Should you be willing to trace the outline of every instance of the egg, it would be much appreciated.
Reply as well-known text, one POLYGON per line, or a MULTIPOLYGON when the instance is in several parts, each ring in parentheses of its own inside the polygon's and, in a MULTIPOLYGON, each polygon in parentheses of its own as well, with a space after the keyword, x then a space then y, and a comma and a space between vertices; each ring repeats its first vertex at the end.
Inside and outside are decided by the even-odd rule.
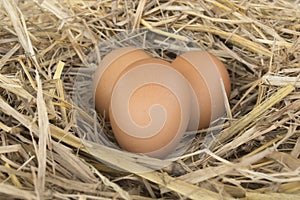
MULTIPOLYGON (((225 111, 225 103, 223 88, 222 83, 225 89, 227 97, 228 98, 230 94, 230 80, 229 75, 223 63, 217 58, 213 55, 206 51, 189 51, 179 56, 172 62, 172 66, 182 74, 187 79, 194 91, 197 97, 198 107, 200 114, 200 120, 192 117, 190 121, 199 121, 199 129, 206 128, 210 125, 211 122, 224 115, 225 111)), ((189 127, 188 129, 194 129, 189 127)))
POLYGON ((112 92, 113 87, 118 78, 123 70, 131 64, 139 60, 152 57, 141 49, 139 49, 132 47, 122 47, 124 48, 119 48, 108 53, 99 64, 94 74, 93 82, 94 98, 96 110, 101 114, 105 114, 106 120, 108 115, 110 100, 112 92))
POLYGON ((107 113, 106 120, 110 120, 113 133, 119 146, 125 150, 135 153, 141 153, 153 157, 160 158, 164 158, 175 151, 183 136, 186 131, 193 131, 209 127, 210 123, 220 117, 225 113, 225 101, 230 95, 230 80, 229 75, 223 63, 215 56, 205 51, 190 51, 178 56, 170 63, 161 59, 154 58, 142 50, 134 47, 124 47, 112 51, 104 57, 94 73, 93 81, 95 108, 100 114, 107 113))
POLYGON ((183 134, 186 130, 189 123, 191 108, 191 89, 189 84, 184 77, 167 62, 160 59, 152 58, 148 58, 133 63, 123 70, 113 89, 109 112, 109 116, 112 128, 116 139, 119 145, 124 149, 131 152, 140 153, 159 158, 163 158, 172 152, 176 147, 182 138, 183 134))

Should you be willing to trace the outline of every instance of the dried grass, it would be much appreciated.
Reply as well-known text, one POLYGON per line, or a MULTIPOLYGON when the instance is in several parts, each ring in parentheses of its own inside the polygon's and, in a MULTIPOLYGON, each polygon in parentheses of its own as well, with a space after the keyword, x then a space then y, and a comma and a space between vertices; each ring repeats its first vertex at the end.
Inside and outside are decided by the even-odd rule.
MULTIPOLYGON (((300 199, 300 154, 299 123, 300 104, 299 97, 300 47, 300 5, 298 1, 279 0, 272 2, 267 0, 259 1, 210 0, 192 1, 82 1, 18 0, 14 1, 0 0, 0 7, 0 194, 3 199, 232 199, 300 199), (141 173, 127 173, 113 169, 100 162, 99 158, 120 168, 129 170, 146 168, 126 155, 99 145, 96 153, 89 150, 95 143, 82 143, 76 130, 76 125, 73 114, 76 109, 71 100, 73 85, 79 68, 89 69, 88 53, 96 48, 97 59, 101 58, 101 51, 97 50, 97 44, 127 30, 137 29, 142 27, 163 35, 185 41, 190 38, 202 48, 209 51, 221 59, 226 65, 230 73, 233 89, 229 104, 228 119, 221 134, 208 149, 201 149, 204 131, 200 131, 189 152, 167 167, 158 171, 141 173)), ((145 158, 141 162, 151 162, 145 158)))

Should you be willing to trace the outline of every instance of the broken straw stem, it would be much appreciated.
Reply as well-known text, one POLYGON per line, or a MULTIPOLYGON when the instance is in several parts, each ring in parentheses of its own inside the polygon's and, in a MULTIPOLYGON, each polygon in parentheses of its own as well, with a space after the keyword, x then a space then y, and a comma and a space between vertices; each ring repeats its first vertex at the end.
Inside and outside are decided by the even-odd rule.
POLYGON ((223 131, 215 142, 215 144, 213 144, 211 148, 217 150, 214 148, 218 145, 216 144, 221 144, 225 142, 237 134, 241 131, 260 116, 262 114, 270 108, 280 101, 294 90, 295 88, 293 85, 289 84, 284 87, 280 89, 274 94, 272 96, 256 107, 250 112, 246 115, 232 124, 233 125, 223 131))
POLYGON ((262 78, 262 83, 269 85, 278 86, 287 86, 285 85, 290 84, 292 85, 296 88, 300 88, 300 77, 295 77, 283 76, 279 76, 273 75, 267 74, 269 75, 264 75, 262 78))

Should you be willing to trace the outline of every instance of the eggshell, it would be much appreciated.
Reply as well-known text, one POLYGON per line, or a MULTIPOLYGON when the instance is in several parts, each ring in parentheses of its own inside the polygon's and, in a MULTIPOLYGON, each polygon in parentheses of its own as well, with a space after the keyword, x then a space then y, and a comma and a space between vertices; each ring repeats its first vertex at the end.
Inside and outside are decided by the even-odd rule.
MULTIPOLYGON (((172 62, 172 66, 177 70, 184 75, 187 80, 189 81, 197 96, 199 109, 201 112, 199 124, 199 129, 206 128, 209 126, 210 122, 214 121, 225 113, 225 108, 223 91, 221 83, 223 84, 228 98, 230 94, 230 79, 227 71, 223 63, 211 54, 205 51, 191 51, 183 54, 179 56, 172 62)), ((191 119, 192 121, 197 119, 191 119)))
MULTIPOLYGON (((106 55, 100 63, 96 70, 94 74, 93 83, 95 102, 95 106, 97 111, 103 115, 104 111, 107 115, 109 110, 109 104, 112 91, 114 85, 123 70, 131 64, 139 60, 146 58, 150 58, 150 55, 143 51, 143 50, 131 47, 123 47, 112 51, 106 55)), ((108 114, 106 118, 107 119, 108 114)))
POLYGON ((182 138, 183 133, 186 131, 189 121, 191 106, 191 89, 185 78, 177 71, 172 68, 169 63, 159 59, 152 58, 140 60, 127 67, 122 73, 114 87, 112 95, 109 114, 112 128, 116 139, 121 147, 126 150, 137 153, 143 153, 147 155, 160 158, 164 157, 174 150, 182 138))

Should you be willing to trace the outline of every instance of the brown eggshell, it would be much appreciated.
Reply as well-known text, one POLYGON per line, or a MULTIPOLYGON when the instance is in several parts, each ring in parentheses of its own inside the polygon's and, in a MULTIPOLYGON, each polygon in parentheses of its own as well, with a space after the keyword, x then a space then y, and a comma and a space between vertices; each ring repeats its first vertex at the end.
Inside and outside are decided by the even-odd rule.
POLYGON ((188 126, 191 106, 190 87, 185 78, 177 71, 172 68, 169 63, 159 59, 151 58, 138 61, 129 66, 122 73, 114 88, 111 99, 110 114, 111 125, 116 139, 121 147, 126 150, 137 153, 143 153, 154 157, 163 158, 174 150, 182 138, 182 136, 188 126))
POLYGON ((214 121, 225 113, 224 95, 223 94, 222 85, 223 83, 228 98, 230 94, 230 79, 227 71, 225 67, 222 62, 218 60, 215 56, 205 51, 191 51, 183 54, 179 56, 172 62, 172 66, 177 70, 184 75, 187 80, 189 81, 197 96, 199 109, 201 112, 199 124, 199 129, 206 128, 209 126, 210 122, 214 121))
POLYGON ((215 65, 218 69, 218 71, 221 76, 224 86, 227 97, 228 98, 230 97, 231 89, 231 83, 229 75, 227 70, 225 66, 217 57, 212 54, 208 53, 208 54, 212 60, 215 64, 215 65))
MULTIPOLYGON (((112 51, 106 55, 100 63, 96 70, 94 74, 93 83, 96 110, 103 115, 104 112, 108 114, 110 98, 111 96, 113 87, 118 78, 123 70, 131 64, 139 60, 146 58, 150 58, 150 55, 143 51, 143 50, 131 47, 123 47, 112 51)), ((107 120, 107 114, 106 117, 107 120)))

